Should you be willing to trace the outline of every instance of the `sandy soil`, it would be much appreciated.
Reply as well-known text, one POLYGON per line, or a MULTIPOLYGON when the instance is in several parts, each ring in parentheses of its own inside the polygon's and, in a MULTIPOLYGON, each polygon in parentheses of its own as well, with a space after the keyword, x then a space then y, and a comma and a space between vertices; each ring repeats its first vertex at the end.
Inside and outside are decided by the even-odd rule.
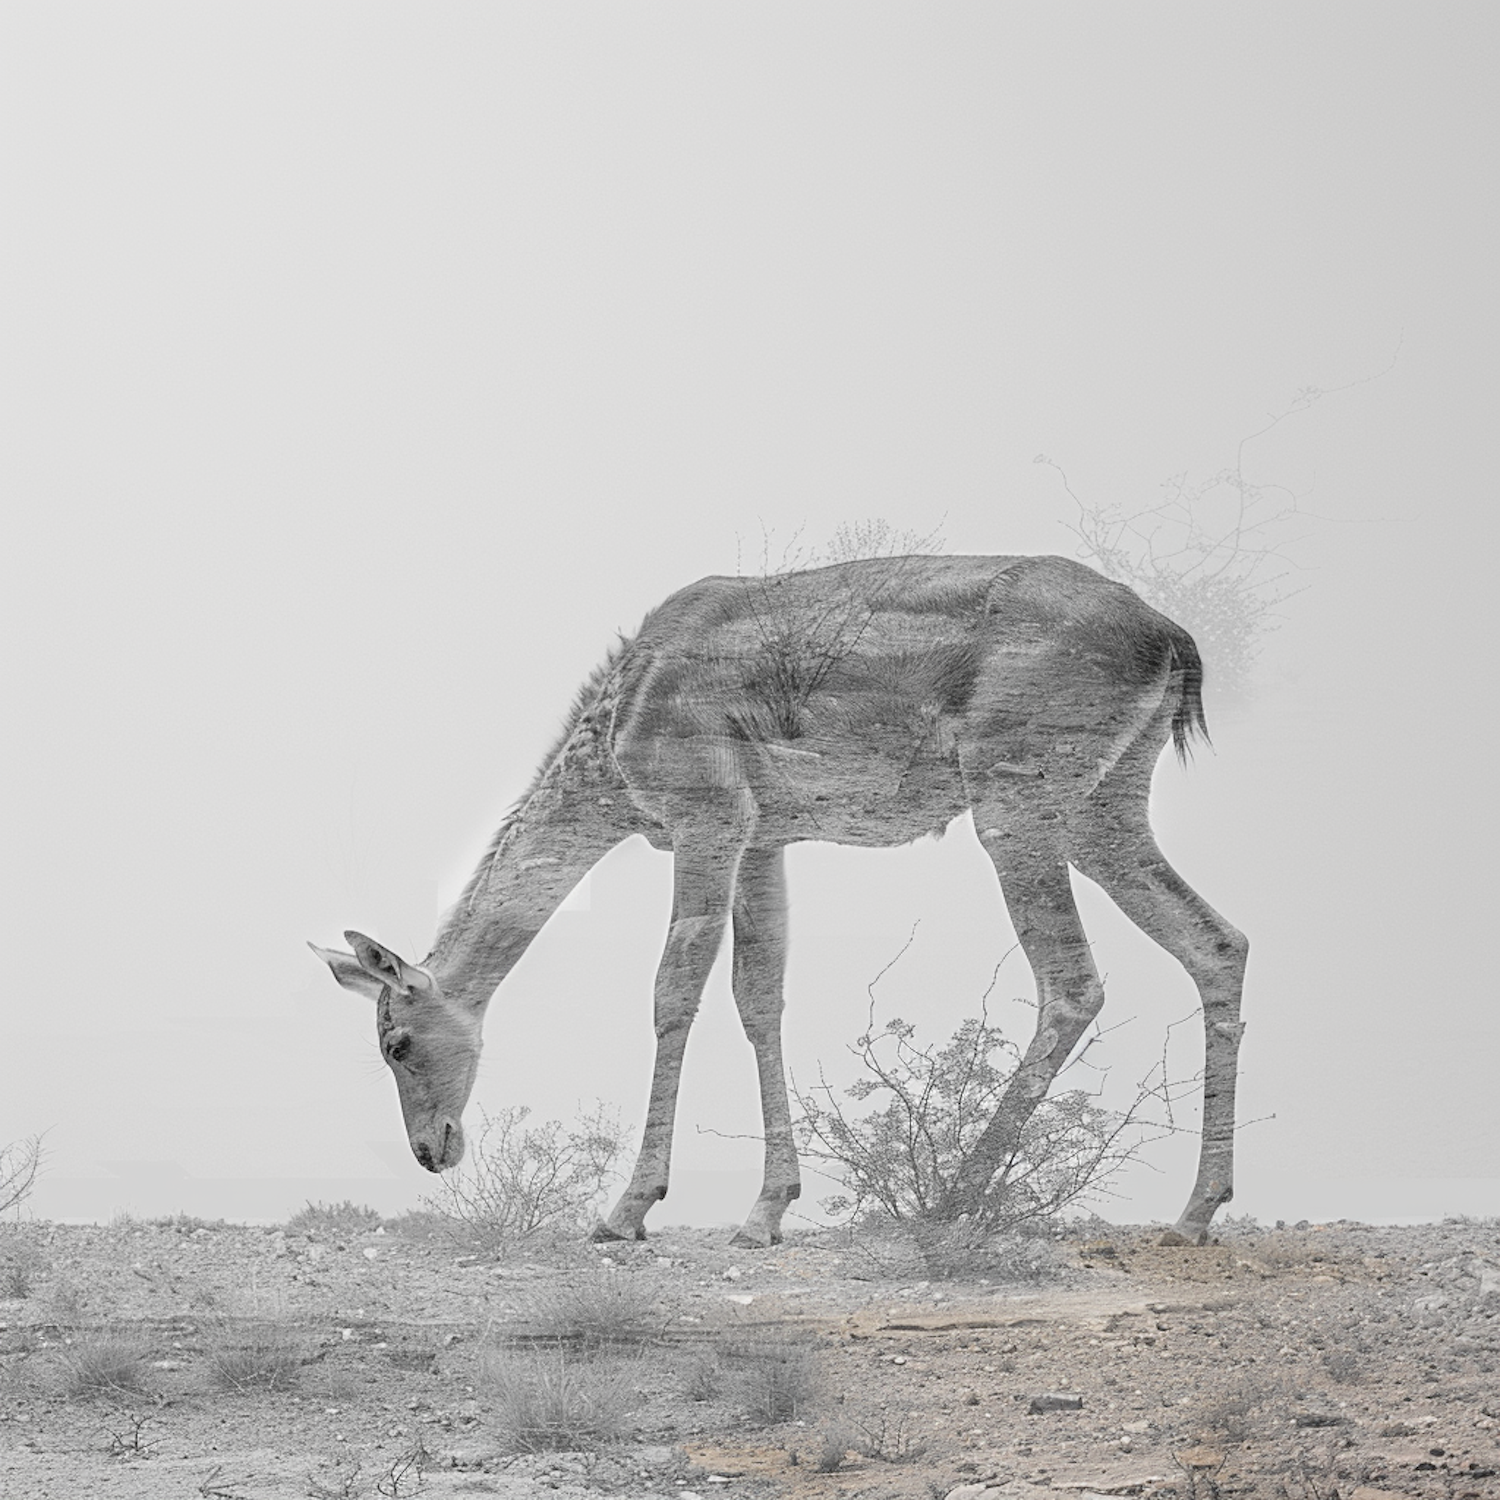
POLYGON ((1383 1229, 1346 1223, 1268 1230, 1231 1222, 1208 1248, 1159 1248, 1152 1230, 1103 1225, 1029 1250, 1051 1270, 1044 1280, 926 1281, 889 1254, 809 1232, 765 1253, 729 1249, 726 1231, 664 1229, 643 1245, 580 1247, 556 1263, 489 1264, 413 1227, 305 1232, 188 1222, 0 1226, 0 1294, 0 1342, 0 1496, 38 1500, 90 1497, 503 1496, 904 1496, 1162 1495, 1375 1500, 1375 1493, 1473 1500, 1500 1496, 1500 1231, 1494 1222, 1383 1229), (515 1454, 505 1436, 507 1398, 494 1370, 552 1361, 615 1374, 633 1405, 616 1440, 561 1452, 515 1454), (630 1345, 594 1353, 540 1334, 549 1297, 576 1286, 624 1289, 651 1313, 630 1345), (143 1356, 141 1388, 79 1391, 79 1370, 123 1340, 143 1356), (284 1389, 222 1383, 237 1354, 292 1349, 284 1389), (777 1422, 753 1415, 768 1364, 793 1368, 793 1414, 777 1422))

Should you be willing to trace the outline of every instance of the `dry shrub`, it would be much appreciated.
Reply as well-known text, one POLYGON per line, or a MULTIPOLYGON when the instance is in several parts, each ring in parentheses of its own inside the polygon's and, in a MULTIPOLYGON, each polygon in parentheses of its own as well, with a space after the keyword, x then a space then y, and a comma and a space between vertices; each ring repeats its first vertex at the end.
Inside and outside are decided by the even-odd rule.
POLYGON ((350 1236, 373 1232, 382 1226, 382 1219, 377 1210, 346 1200, 337 1204, 314 1203, 310 1201, 289 1219, 285 1227, 287 1232, 309 1236, 350 1236))
POLYGON ((454 1239, 485 1254, 500 1257, 527 1248, 579 1237, 596 1217, 625 1141, 618 1120, 601 1105, 574 1130, 552 1121, 526 1129, 527 1107, 509 1107, 495 1116, 482 1115, 481 1127, 461 1166, 443 1175, 438 1193, 421 1200, 426 1208, 443 1216, 454 1239))
POLYGON ((454 1223, 450 1216, 427 1209, 415 1209, 405 1211, 397 1216, 383 1222, 387 1235, 409 1240, 424 1241, 438 1240, 451 1241, 454 1237, 454 1223))
POLYGON ((243 1326, 222 1325, 218 1334, 218 1346, 209 1355, 209 1368, 214 1384, 221 1389, 231 1391, 266 1390, 286 1390, 296 1386, 300 1375, 302 1358, 301 1342, 281 1323, 267 1322, 243 1326))
POLYGON ((813 1452, 814 1467, 818 1472, 827 1473, 835 1472, 842 1467, 855 1443, 853 1435, 846 1425, 838 1423, 820 1430, 813 1452))
POLYGON ((866 1214, 847 1231, 846 1246, 852 1258, 864 1264, 871 1275, 884 1279, 928 1278, 933 1279, 969 1278, 1012 1284, 1037 1285, 1067 1277, 1072 1268, 1047 1235, 1040 1233, 997 1234, 969 1221, 949 1223, 934 1220, 901 1222, 879 1213, 866 1214))
POLYGON ((527 1333, 534 1338, 551 1339, 590 1351, 639 1345, 659 1340, 675 1309, 665 1305, 652 1287, 634 1275, 607 1272, 529 1289, 524 1296, 520 1319, 527 1333))
POLYGON ((0 1146, 0 1214, 18 1206, 30 1195, 42 1161, 42 1139, 39 1134, 0 1146))
POLYGON ((7 1236, 0 1251, 0 1299, 21 1299, 29 1297, 35 1289, 37 1279, 47 1268, 46 1258, 38 1247, 7 1236))
POLYGON ((858 1435, 853 1447, 862 1455, 872 1459, 895 1464, 913 1462, 926 1452, 928 1444, 914 1436, 908 1426, 908 1418, 904 1414, 893 1416, 882 1411, 852 1419, 858 1435))
POLYGON ((1289 1398, 1289 1389, 1283 1377, 1250 1377, 1230 1382, 1222 1392, 1199 1409, 1197 1417, 1207 1431, 1220 1440, 1233 1443, 1248 1441, 1282 1424, 1280 1411, 1289 1398))
POLYGON ((150 1352, 149 1346, 138 1336, 106 1331, 79 1339, 62 1354, 66 1394, 73 1397, 87 1397, 118 1394, 140 1394, 145 1389, 145 1364, 150 1352))
POLYGON ((360 1477, 363 1465, 359 1458, 341 1458, 334 1460, 324 1460, 320 1466, 328 1473, 326 1478, 311 1470, 306 1476, 308 1500, 355 1500, 364 1490, 360 1477))
POLYGON ((752 1422, 769 1425, 795 1420, 806 1411, 819 1385, 816 1349, 804 1340, 780 1336, 764 1336, 725 1344, 722 1357, 734 1395, 752 1422))
POLYGON ((594 1357, 582 1359, 561 1350, 518 1352, 491 1348, 480 1353, 479 1381, 491 1403, 495 1424, 502 1442, 513 1451, 570 1450, 595 1446, 618 1437, 628 1413, 639 1403, 631 1369, 622 1362, 594 1357))
POLYGON ((928 1277, 990 1274, 995 1238, 1052 1225, 1065 1209, 1100 1191, 1109 1178, 1136 1159, 1152 1130, 1142 1114, 1149 1102, 1170 1104, 1175 1090, 1153 1074, 1124 1113, 1103 1109, 1086 1090, 1070 1090, 1041 1100, 1022 1127, 1015 1147, 984 1181, 972 1180, 981 1139, 1012 1083, 1021 1052, 988 1018, 987 1003, 1000 975, 1000 965, 981 1004, 981 1017, 965 1020, 945 1045, 918 1045, 912 1024, 894 1018, 878 1029, 874 1022, 875 988, 906 951, 912 938, 869 985, 871 1025, 850 1049, 866 1073, 842 1092, 853 1101, 875 1100, 874 1108, 855 1116, 825 1080, 808 1092, 793 1089, 800 1114, 794 1123, 802 1154, 825 1164, 845 1190, 822 1201, 823 1209, 869 1231, 900 1225, 921 1255, 928 1277))
POLYGON ((718 1352, 712 1347, 695 1349, 681 1367, 684 1392, 687 1399, 696 1402, 707 1402, 716 1399, 721 1393, 724 1382, 724 1372, 718 1352))

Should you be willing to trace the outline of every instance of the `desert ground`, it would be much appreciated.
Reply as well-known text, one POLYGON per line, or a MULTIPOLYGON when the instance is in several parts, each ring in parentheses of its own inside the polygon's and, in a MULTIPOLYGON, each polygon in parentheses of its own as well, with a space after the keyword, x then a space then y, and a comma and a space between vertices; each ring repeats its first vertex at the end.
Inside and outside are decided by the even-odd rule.
POLYGON ((899 1241, 804 1229, 764 1252, 731 1248, 728 1230, 662 1228, 643 1243, 568 1246, 501 1258, 465 1252, 429 1215, 381 1223, 370 1211, 314 1207, 279 1228, 174 1220, 71 1226, 32 1221, 0 1225, 0 1494, 20 1500, 411 1496, 632 1497, 1026 1497, 1040 1494, 1372 1500, 1379 1496, 1500 1498, 1500 1222, 1455 1221, 1413 1227, 1226 1221, 1206 1247, 1160 1247, 1158 1230, 1088 1221, 1004 1248, 979 1276, 934 1280, 899 1241))

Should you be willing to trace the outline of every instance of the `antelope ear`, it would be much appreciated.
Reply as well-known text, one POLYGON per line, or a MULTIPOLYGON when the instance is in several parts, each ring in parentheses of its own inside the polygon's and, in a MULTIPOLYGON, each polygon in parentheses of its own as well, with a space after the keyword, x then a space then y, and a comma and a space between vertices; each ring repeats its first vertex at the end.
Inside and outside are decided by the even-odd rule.
POLYGON ((384 987, 384 983, 366 971, 352 954, 324 948, 309 942, 311 950, 327 964, 340 985, 371 1000, 378 1000, 384 987))
POLYGON ((344 934, 353 949, 359 965, 382 984, 413 996, 428 995, 435 987, 431 974, 419 966, 407 963, 392 951, 359 932, 350 930, 344 934))

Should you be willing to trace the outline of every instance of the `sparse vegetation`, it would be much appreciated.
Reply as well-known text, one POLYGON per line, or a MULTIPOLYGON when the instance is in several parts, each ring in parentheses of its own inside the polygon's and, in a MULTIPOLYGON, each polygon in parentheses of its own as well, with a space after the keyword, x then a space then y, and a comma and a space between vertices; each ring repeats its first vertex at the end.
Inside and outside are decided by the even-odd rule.
POLYGON ((913 1462, 927 1451, 928 1444, 913 1435, 908 1417, 903 1414, 893 1415, 880 1411, 864 1417, 851 1417, 857 1435, 853 1445, 863 1456, 892 1464, 913 1462))
POLYGON ((962 1172, 997 1107, 1020 1060, 1019 1051, 987 1017, 966 1020, 943 1047, 920 1046, 912 1024, 894 1018, 877 1031, 873 1023, 874 989, 891 964, 871 983, 871 1028, 850 1048, 867 1073, 844 1091, 850 1099, 883 1101, 864 1115, 851 1118, 825 1078, 811 1091, 792 1090, 801 1115, 795 1123, 802 1153, 827 1164, 846 1189, 823 1200, 824 1210, 878 1236, 897 1230, 909 1234, 931 1275, 986 1274, 1002 1260, 1033 1280, 1047 1257, 1023 1250, 1016 1231, 1053 1223, 1067 1206, 1101 1190, 1109 1178, 1138 1156, 1146 1132, 1139 1112, 1146 1100, 1164 1096, 1164 1086, 1145 1087, 1124 1113, 1102 1109, 1087 1090, 1071 1090, 1042 1100, 1023 1128, 1017 1148, 977 1198, 961 1193, 962 1172))
POLYGON ((839 525, 825 549, 805 548, 796 533, 784 548, 778 565, 772 566, 770 533, 763 533, 761 568, 750 603, 758 647, 749 661, 750 673, 744 684, 749 705, 734 716, 739 730, 752 739, 797 740, 805 733, 805 712, 815 694, 857 649, 886 598, 900 586, 912 556, 941 552, 942 537, 895 529, 881 518, 839 525), (830 597, 793 605, 798 574, 836 563, 881 560, 890 565, 880 570, 878 583, 863 593, 851 583, 833 590, 830 597))
POLYGON ((1183 473, 1163 482, 1164 499, 1135 509, 1084 501, 1075 494, 1061 469, 1043 456, 1035 461, 1056 468, 1079 513, 1071 529, 1079 539, 1079 555, 1190 632, 1221 691, 1243 693, 1265 634, 1275 626, 1277 608, 1296 592, 1284 586, 1291 567, 1281 547, 1294 537, 1295 503, 1271 498, 1277 487, 1251 484, 1237 464, 1194 484, 1183 473))
POLYGON ((429 1452, 419 1434, 410 1445, 390 1462, 376 1483, 377 1494, 393 1500, 416 1494, 425 1484, 425 1469, 431 1465, 433 1455, 429 1452))
POLYGON ((151 1420, 149 1417, 137 1415, 130 1418, 128 1424, 117 1429, 111 1426, 105 1429, 110 1439, 109 1451, 111 1457, 122 1458, 150 1458, 155 1441, 144 1434, 151 1420))
POLYGON ((801 1419, 819 1387, 816 1351, 808 1342, 788 1336, 764 1336, 731 1341, 724 1346, 722 1357, 734 1395, 752 1423, 770 1425, 801 1419))
POLYGON ((1239 1378, 1200 1409, 1200 1419, 1206 1431, 1218 1440, 1236 1443, 1246 1441, 1256 1430, 1265 1408, 1272 1402, 1284 1397, 1285 1393, 1279 1386, 1264 1378, 1239 1378))
MULTIPOLYGON (((716 1473, 752 1448, 777 1482, 849 1476, 852 1489, 899 1482, 903 1494, 988 1478, 1012 1451, 1033 1470, 1103 1466, 1129 1453, 1133 1472, 1169 1474, 1181 1497, 1285 1492, 1291 1500, 1331 1500, 1361 1485, 1436 1500, 1487 1489, 1493 1423, 1492 1231, 1460 1225, 1386 1230, 1322 1225, 1268 1232, 1238 1221, 1222 1246, 1162 1248, 1151 1231, 1091 1220, 1018 1239, 1019 1250, 1082 1256, 1088 1297, 1036 1295, 1017 1305, 1003 1286, 936 1284, 909 1251, 861 1285, 857 1251, 872 1231, 794 1232, 766 1255, 725 1248, 723 1232, 680 1230, 654 1245, 600 1247, 615 1266, 489 1268, 420 1254, 392 1275, 357 1252, 283 1256, 264 1230, 229 1227, 211 1240, 141 1223, 113 1233, 98 1226, 23 1226, 8 1238, 35 1244, 100 1305, 124 1303, 106 1348, 97 1334, 70 1344, 42 1299, 13 1304, 0 1334, 0 1393, 22 1440, 8 1451, 33 1484, 46 1456, 67 1445, 89 1494, 108 1486, 97 1476, 191 1442, 214 1459, 263 1443, 285 1456, 319 1453, 304 1490, 315 1500, 402 1499, 432 1490, 431 1453, 462 1457, 500 1442, 515 1455, 512 1472, 537 1482, 637 1494, 685 1476, 678 1442, 716 1473), (235 1266, 239 1289, 221 1293, 240 1316, 206 1318, 188 1310, 190 1284, 173 1266, 203 1266, 211 1254, 235 1266), (1082 1389, 1084 1409, 1075 1417, 1029 1415, 1027 1394, 1082 1389), (475 1349, 466 1309, 488 1301, 499 1320, 475 1349), (1252 1255, 1259 1239, 1284 1245, 1287 1265, 1268 1277, 1252 1255), (1328 1442, 1336 1467, 1315 1466, 1328 1442)), ((204 1495, 247 1496, 238 1467, 205 1479, 204 1495)))
POLYGON ((302 1353, 300 1342, 283 1324, 267 1321, 248 1325, 222 1324, 217 1334, 218 1344, 210 1354, 209 1367, 213 1381, 221 1389, 239 1391, 254 1390, 286 1390, 296 1385, 301 1371, 302 1353))
POLYGON ((360 1492, 359 1477, 363 1468, 362 1461, 357 1458, 336 1460, 328 1465, 330 1471, 325 1477, 311 1471, 306 1475, 308 1500, 353 1500, 360 1492))
POLYGON ((611 1272, 588 1274, 553 1284, 530 1289, 524 1297, 520 1320, 531 1337, 553 1340, 588 1351, 634 1346, 658 1340, 674 1312, 640 1276, 611 1272))
POLYGON ((0 1241, 0 1299, 23 1299, 31 1296, 46 1265, 45 1257, 37 1247, 7 1233, 0 1241))
POLYGON ((577 1356, 562 1350, 523 1352, 491 1348, 480 1354, 479 1375, 499 1436, 511 1451, 526 1452, 593 1447, 617 1438, 626 1416, 639 1402, 629 1364, 618 1359, 577 1356))
POLYGON ((847 1460, 849 1452, 854 1446, 854 1438, 849 1428, 841 1422, 837 1422, 820 1430, 813 1452, 814 1466, 818 1472, 826 1473, 835 1472, 841 1468, 847 1460))
POLYGON ((852 1262, 865 1264, 870 1276, 897 1278, 920 1276, 940 1278, 976 1276, 995 1283, 1036 1286, 1067 1276, 1070 1263, 1059 1253, 1047 1224, 1031 1223, 1012 1233, 989 1231, 968 1221, 949 1222, 938 1219, 896 1220, 875 1209, 860 1215, 858 1222, 845 1227, 845 1240, 852 1262))
POLYGON ((47 1300, 53 1320, 63 1325, 76 1324, 82 1316, 84 1308, 84 1299, 81 1290, 71 1278, 64 1276, 55 1280, 47 1300))
POLYGON ((722 1364, 716 1348, 710 1346, 694 1350, 682 1364, 682 1374, 684 1393, 689 1400, 696 1402, 707 1402, 716 1399, 722 1391, 724 1381, 722 1364))
POLYGON ((482 1253, 500 1258, 525 1248, 578 1236, 597 1215, 625 1142, 620 1122, 601 1105, 575 1128, 565 1128, 556 1120, 526 1129, 527 1107, 511 1107, 494 1116, 485 1115, 463 1165, 443 1176, 440 1191, 422 1201, 452 1226, 452 1237, 482 1253))
POLYGON ((455 1228, 454 1220, 448 1215, 429 1208, 406 1210, 393 1218, 382 1221, 387 1235, 399 1239, 422 1241, 440 1240, 446 1243, 454 1238, 455 1228))
POLYGON ((1337 388, 1304 387, 1261 428, 1238 441, 1232 463, 1196 483, 1182 472, 1162 482, 1162 498, 1150 505, 1105 504, 1076 495, 1062 467, 1041 454, 1033 462, 1055 469, 1078 514, 1069 528, 1079 541, 1078 555, 1111 578, 1133 589, 1148 603, 1193 634, 1218 690, 1233 698, 1244 694, 1264 637, 1277 626, 1279 607, 1300 590, 1286 586, 1295 567, 1289 551, 1302 537, 1309 519, 1298 510, 1298 496, 1284 484, 1254 482, 1246 473, 1246 449, 1254 441, 1328 396, 1379 377, 1385 370, 1337 388))
POLYGON ((144 1221, 147 1227, 166 1229, 187 1236, 201 1232, 222 1231, 229 1227, 227 1221, 223 1219, 210 1220, 180 1212, 170 1215, 144 1221))
POLYGON ((145 1388, 145 1363, 149 1355, 149 1346, 137 1335, 105 1331, 80 1338, 64 1351, 61 1358, 65 1373, 65 1389, 68 1396, 82 1398, 106 1395, 141 1394, 145 1388))
POLYGON ((287 1221, 286 1233, 312 1236, 351 1236, 372 1232, 382 1227, 383 1220, 377 1210, 346 1200, 337 1204, 314 1203, 310 1201, 287 1221))

